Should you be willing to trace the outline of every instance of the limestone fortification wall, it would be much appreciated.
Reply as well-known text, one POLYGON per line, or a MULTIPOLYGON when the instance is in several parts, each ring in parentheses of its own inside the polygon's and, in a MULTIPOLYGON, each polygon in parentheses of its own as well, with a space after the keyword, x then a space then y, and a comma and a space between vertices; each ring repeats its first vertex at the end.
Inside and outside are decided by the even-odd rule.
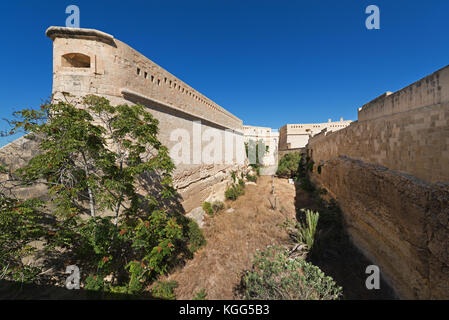
POLYGON ((449 65, 416 82, 394 93, 388 92, 361 107, 358 112, 358 120, 362 121, 409 111, 422 108, 434 106, 449 101, 449 65))
MULTIPOLYGON (((143 104, 159 121, 159 140, 170 149, 179 141, 172 141, 170 135, 176 130, 182 129, 189 133, 190 143, 190 163, 179 163, 174 174, 174 184, 182 198, 184 209, 189 211, 198 206, 213 193, 223 193, 230 176, 230 171, 238 169, 239 165, 235 155, 230 163, 218 163, 214 164, 194 163, 194 136, 193 121, 201 121, 201 133, 208 129, 216 129, 225 142, 224 130, 231 130, 234 141, 234 156, 239 148, 243 149, 243 124, 241 120, 135 50, 112 36, 96 30, 50 27, 46 33, 53 41, 53 92, 55 99, 62 99, 61 95, 65 92, 78 96, 93 94, 106 97, 114 104, 143 104), (90 66, 85 68, 68 65, 65 57, 73 53, 89 56, 90 66)), ((210 141, 203 141, 200 136, 201 149, 205 148, 210 141)), ((221 154, 225 153, 224 145, 221 154)))
POLYGON ((350 125, 351 120, 345 120, 344 122, 342 117, 341 120, 332 122, 330 118, 327 123, 301 124, 287 124, 279 129, 279 149, 284 150, 302 148, 306 146, 310 137, 315 135, 319 133, 325 129, 328 131, 337 131, 350 125))
MULTIPOLYGON (((185 163, 178 163, 174 176, 174 184, 180 194, 185 211, 189 211, 198 206, 213 193, 223 193, 230 176, 230 170, 240 170, 244 165, 237 155, 244 152, 243 125, 241 120, 138 52, 113 36, 97 30, 56 27, 50 27, 46 32, 47 36, 53 40, 53 101, 64 100, 77 104, 86 94, 94 94, 109 99, 113 105, 124 104, 143 104, 159 121, 159 140, 170 149, 179 142, 181 138, 171 136, 177 129, 188 133, 188 145, 190 149, 190 160, 185 163), (201 136, 207 129, 211 129, 220 136, 222 143, 222 155, 230 151, 225 149, 225 140, 230 138, 233 142, 231 158, 221 162, 205 163, 194 159, 194 152, 198 153, 198 143, 202 151, 212 141, 210 137, 205 138, 201 136), (199 121, 202 127, 193 127, 199 121)), ((4 153, 15 147, 8 146, 4 153)))
POLYGON ((311 176, 312 181, 328 190, 331 196, 335 197, 343 210, 349 232, 355 244, 380 267, 381 271, 400 297, 427 299, 449 298, 449 97, 449 66, 397 92, 383 95, 359 109, 359 120, 339 131, 330 133, 324 132, 310 139, 307 148, 308 154, 315 163, 314 170, 311 176), (321 175, 316 169, 321 164, 321 175))

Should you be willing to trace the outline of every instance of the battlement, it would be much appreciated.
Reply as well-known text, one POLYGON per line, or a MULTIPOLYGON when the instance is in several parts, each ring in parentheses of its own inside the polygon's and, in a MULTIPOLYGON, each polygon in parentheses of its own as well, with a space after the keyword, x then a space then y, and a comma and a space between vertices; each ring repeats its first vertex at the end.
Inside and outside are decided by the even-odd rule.
POLYGON ((299 124, 287 124, 279 129, 279 149, 282 150, 304 148, 309 140, 309 138, 318 134, 324 130, 327 130, 328 132, 335 131, 348 127, 352 122, 351 120, 345 120, 344 121, 342 117, 340 121, 331 121, 331 118, 325 123, 299 124))
POLYGON ((94 94, 107 97, 113 102, 118 98, 126 100, 125 92, 133 92, 167 108, 173 108, 175 112, 180 110, 196 118, 209 121, 225 128, 242 131, 242 121, 238 118, 152 61, 124 43, 116 39, 112 35, 93 29, 85 29, 58 27, 49 27, 45 34, 54 41, 53 63, 53 94, 68 93, 81 96, 88 94, 94 94))

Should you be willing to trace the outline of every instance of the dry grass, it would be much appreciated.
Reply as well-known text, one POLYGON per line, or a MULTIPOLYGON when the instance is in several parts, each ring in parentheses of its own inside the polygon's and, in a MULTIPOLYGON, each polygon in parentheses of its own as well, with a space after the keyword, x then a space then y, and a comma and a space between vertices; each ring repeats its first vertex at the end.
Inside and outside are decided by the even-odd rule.
POLYGON ((286 218, 294 219, 295 215, 294 199, 295 195, 295 187, 283 179, 274 179, 275 188, 278 199, 278 206, 276 210, 271 210, 268 198, 271 194, 271 177, 263 176, 258 179, 257 185, 247 185, 245 194, 233 202, 229 200, 226 204, 236 210, 232 214, 222 211, 214 217, 208 217, 204 229, 204 233, 207 240, 207 245, 195 254, 194 258, 183 267, 175 271, 171 275, 160 280, 175 280, 180 284, 175 291, 177 299, 192 299, 195 293, 203 288, 207 291, 207 299, 235 299, 234 288, 239 284, 241 275, 244 270, 251 268, 253 257, 257 249, 263 250, 269 245, 281 245, 289 243, 289 238, 285 230, 276 225, 284 222, 286 218))

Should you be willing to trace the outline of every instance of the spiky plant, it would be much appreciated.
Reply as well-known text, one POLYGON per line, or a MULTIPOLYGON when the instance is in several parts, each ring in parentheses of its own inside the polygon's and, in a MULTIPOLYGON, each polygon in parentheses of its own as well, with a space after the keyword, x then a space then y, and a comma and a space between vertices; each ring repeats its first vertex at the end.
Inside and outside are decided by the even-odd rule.
POLYGON ((302 242, 307 245, 308 249, 311 250, 313 246, 316 231, 319 218, 319 212, 314 212, 308 209, 301 209, 301 211, 305 213, 306 219, 306 223, 298 222, 297 226, 298 232, 298 239, 302 242))

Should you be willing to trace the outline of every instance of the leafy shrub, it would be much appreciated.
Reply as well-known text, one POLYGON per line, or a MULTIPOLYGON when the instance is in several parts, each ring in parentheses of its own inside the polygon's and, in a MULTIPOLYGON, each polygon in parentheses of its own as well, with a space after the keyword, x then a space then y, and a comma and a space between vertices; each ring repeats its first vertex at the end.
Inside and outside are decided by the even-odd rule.
POLYGON ((174 289, 178 287, 178 283, 175 281, 158 281, 155 285, 152 290, 152 294, 154 297, 166 300, 175 300, 176 298, 174 291, 174 289))
POLYGON ((213 215, 214 212, 212 207, 211 203, 206 201, 202 205, 203 210, 210 215, 213 215))
MULTIPOLYGON (((40 200, 33 199, 22 201, 5 195, 6 188, 0 180, 0 280, 4 278, 22 282, 31 282, 37 275, 41 271, 39 267, 34 267, 24 264, 22 259, 27 256, 34 254, 37 249, 29 244, 33 241, 39 240, 48 234, 42 223, 44 216, 42 209, 43 204, 40 200)), ((7 168, 0 165, 0 173, 8 173, 7 168)))
POLYGON ((207 294, 205 289, 203 287, 202 289, 194 294, 194 296, 193 300, 207 300, 206 297, 207 299, 207 294))
POLYGON ((0 189, 0 233, 15 240, 0 238, 0 267, 5 260, 11 266, 23 269, 19 264, 20 254, 29 250, 27 243, 40 237, 43 229, 46 241, 44 245, 47 252, 54 251, 56 247, 61 247, 75 259, 77 263, 88 276, 85 284, 88 289, 127 293, 137 293, 158 276, 168 271, 180 254, 188 248, 193 252, 206 242, 195 221, 165 211, 161 202, 172 198, 174 194, 171 175, 175 167, 166 148, 158 140, 158 121, 140 105, 129 106, 125 105, 112 106, 107 99, 95 96, 85 96, 82 108, 63 102, 43 106, 39 109, 26 109, 15 113, 19 120, 11 122, 15 125, 12 133, 21 129, 33 137, 40 136, 40 153, 29 161, 27 165, 13 173, 24 183, 31 184, 38 181, 47 185, 51 196, 51 203, 45 208, 53 208, 49 220, 54 220, 50 227, 41 223, 42 215, 26 203, 4 201, 0 189), (142 198, 137 191, 139 184, 146 182, 141 178, 153 174, 158 176, 158 199, 149 196, 142 198), (15 228, 11 228, 11 217, 15 219, 15 228), (114 217, 103 216, 112 210, 114 217), (82 217, 81 213, 88 213, 90 218, 82 217), (1 250, 10 247, 6 253, 1 250))
POLYGON ((233 185, 225 191, 225 195, 226 199, 234 201, 238 198, 239 194, 235 185, 233 185))
POLYGON ((226 199, 234 201, 241 195, 243 195, 245 191, 245 185, 239 182, 239 184, 234 184, 229 187, 225 192, 225 195, 226 199))
POLYGON ((174 217, 170 217, 160 210, 155 210, 144 219, 130 217, 118 225, 113 224, 113 217, 95 217, 85 221, 81 221, 75 224, 72 230, 62 229, 60 234, 52 239, 53 244, 71 248, 78 258, 88 263, 83 268, 89 275, 86 285, 86 289, 128 293, 132 294, 140 292, 148 281, 168 271, 168 267, 176 254, 176 247, 181 245, 183 238, 183 226, 179 225, 174 217), (112 283, 103 281, 108 275, 112 275, 114 280, 112 283))
POLYGON ((250 164, 250 166, 255 172, 257 176, 260 176, 260 166, 261 168, 260 164, 250 164))
POLYGON ((202 231, 194 220, 190 219, 188 220, 190 220, 187 227, 187 237, 189 240, 189 249, 192 254, 194 253, 200 248, 206 244, 206 240, 202 231))
POLYGON ((299 152, 292 152, 294 153, 289 153, 284 155, 279 161, 278 168, 276 174, 281 177, 286 177, 290 178, 295 176, 298 170, 299 165, 301 160, 301 156, 299 152))
POLYGON ((319 268, 304 260, 299 258, 291 259, 287 250, 277 247, 269 247, 266 251, 256 253, 253 263, 253 268, 243 276, 242 281, 244 294, 246 299, 263 300, 335 300, 340 298, 342 294, 342 288, 337 286, 334 280, 330 277, 325 275, 319 268))
POLYGON ((248 172, 246 175, 247 180, 253 182, 257 182, 257 179, 258 181, 257 175, 253 175, 255 176, 249 174, 248 172))
POLYGON ((212 203, 212 209, 214 213, 218 213, 220 211, 224 209, 224 203, 221 201, 217 200, 212 203))
POLYGON ((211 216, 217 213, 223 209, 224 207, 224 203, 220 201, 217 200, 212 203, 212 204, 209 202, 204 202, 202 206, 203 210, 211 216))

